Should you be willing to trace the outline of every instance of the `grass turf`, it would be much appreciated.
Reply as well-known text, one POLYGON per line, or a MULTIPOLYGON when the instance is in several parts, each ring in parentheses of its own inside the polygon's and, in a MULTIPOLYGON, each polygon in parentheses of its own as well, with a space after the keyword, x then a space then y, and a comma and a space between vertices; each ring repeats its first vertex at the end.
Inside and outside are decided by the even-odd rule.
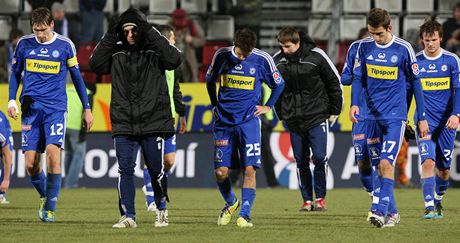
MULTIPOLYGON (((236 215, 228 226, 217 226, 217 218, 224 203, 217 189, 170 189, 171 202, 168 206, 169 210, 170 227, 156 229, 153 225, 155 217, 154 213, 146 211, 143 193, 138 189, 136 201, 138 229, 112 229, 111 226, 119 220, 117 189, 82 189, 62 190, 57 206, 56 223, 41 223, 37 216, 38 200, 37 193, 32 189, 11 189, 7 195, 12 204, 0 206, 0 242, 23 242, 32 240, 36 242, 171 242, 300 242, 397 242, 457 242, 460 235, 460 189, 450 188, 443 202, 445 210, 444 219, 422 220, 424 210, 421 189, 396 189, 395 194, 401 216, 401 223, 393 228, 377 229, 365 221, 370 203, 370 199, 362 189, 336 189, 329 191, 326 199, 328 212, 298 212, 301 202, 300 192, 284 189, 258 189, 255 204, 252 213, 254 227, 242 229, 236 226, 236 215)), ((236 195, 240 197, 239 190, 235 189, 236 195)))

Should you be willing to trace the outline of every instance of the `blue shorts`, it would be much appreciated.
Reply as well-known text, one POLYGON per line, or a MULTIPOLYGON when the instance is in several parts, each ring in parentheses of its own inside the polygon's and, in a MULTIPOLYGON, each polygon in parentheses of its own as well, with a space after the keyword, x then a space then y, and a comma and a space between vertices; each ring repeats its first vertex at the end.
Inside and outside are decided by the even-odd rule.
POLYGON ((47 145, 54 144, 64 149, 64 141, 66 126, 66 111, 45 111, 40 103, 33 102, 28 110, 22 114, 22 151, 36 151, 42 153, 44 152, 47 145))
POLYGON ((176 152, 176 135, 175 135, 171 137, 170 138, 165 140, 164 147, 164 152, 165 156, 167 154, 176 152))
POLYGON ((249 166, 253 166, 255 168, 260 168, 261 164, 260 156, 261 152, 261 125, 260 118, 255 118, 242 124, 231 127, 215 125, 213 134, 214 136, 215 151, 214 156, 214 168, 224 167, 233 168, 240 168, 249 166), (235 156, 239 152, 239 158, 235 156))
POLYGON ((376 156, 380 156, 380 160, 387 160, 393 165, 394 165, 402 143, 402 139, 404 138, 405 124, 406 124, 404 120, 369 120, 366 132, 368 137, 367 140, 367 144, 369 148, 369 154, 371 158, 373 165, 376 158, 376 156))
POLYGON ((366 121, 360 121, 357 123, 352 125, 352 138, 355 154, 355 161, 364 161, 369 159, 368 152, 367 153, 366 132, 366 121))
POLYGON ((441 169, 450 169, 451 164, 451 160, 454 149, 454 143, 456 134, 456 130, 448 130, 445 126, 435 127, 430 126, 430 130, 429 134, 422 138, 416 136, 418 146, 422 164, 428 159, 434 160, 436 164, 436 168, 441 169))

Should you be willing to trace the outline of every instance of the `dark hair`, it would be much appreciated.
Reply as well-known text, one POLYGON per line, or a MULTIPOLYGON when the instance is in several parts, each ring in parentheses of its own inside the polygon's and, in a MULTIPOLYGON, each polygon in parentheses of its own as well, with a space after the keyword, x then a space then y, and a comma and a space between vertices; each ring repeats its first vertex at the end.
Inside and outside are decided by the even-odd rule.
POLYGON ((49 26, 53 20, 52 14, 50 10, 49 9, 44 7, 39 7, 41 8, 34 9, 31 13, 30 24, 31 26, 36 25, 45 25, 49 26))
POLYGON ((291 42, 294 44, 300 43, 299 42, 300 40, 300 36, 298 31, 293 27, 285 27, 281 29, 277 36, 277 39, 279 43, 284 43, 291 42))
POLYGON ((389 27, 391 20, 389 13, 384 9, 380 8, 374 8, 369 11, 369 12, 367 16, 367 25, 368 25, 374 28, 382 27, 386 29, 389 27))
POLYGON ((440 38, 444 37, 443 36, 443 29, 441 24, 437 21, 436 21, 434 16, 429 16, 424 23, 420 26, 419 35, 420 38, 423 39, 423 35, 425 34, 429 36, 434 35, 435 32, 438 32, 440 38))
POLYGON ((237 30, 234 36, 234 44, 235 46, 240 48, 245 54, 248 54, 255 48, 257 39, 256 33, 251 30, 246 28, 242 28, 244 29, 237 30))
POLYGON ((454 12, 456 9, 460 9, 460 2, 458 2, 455 4, 454 5, 452 9, 454 12))
POLYGON ((369 36, 368 29, 366 28, 361 28, 359 31, 358 35, 358 39, 362 39, 368 36, 369 36))
POLYGON ((9 34, 9 41, 11 41, 17 38, 19 38, 23 36, 24 34, 22 30, 18 29, 12 29, 9 34))
POLYGON ((158 27, 157 25, 157 30, 164 36, 169 39, 171 35, 171 32, 174 32, 174 30, 172 26, 168 25, 159 25, 158 27))

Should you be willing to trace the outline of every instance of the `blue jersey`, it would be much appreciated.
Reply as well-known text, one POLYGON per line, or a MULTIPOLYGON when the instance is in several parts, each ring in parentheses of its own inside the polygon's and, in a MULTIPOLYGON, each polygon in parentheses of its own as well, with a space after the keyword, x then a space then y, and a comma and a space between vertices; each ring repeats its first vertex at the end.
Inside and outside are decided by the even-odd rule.
MULTIPOLYGON (((354 66, 355 68, 355 63, 359 63, 357 53, 360 47, 363 40, 357 40, 352 43, 349 47, 347 54, 346 60, 342 71, 341 78, 341 83, 344 85, 351 85, 354 76, 353 72, 354 66)), ((364 120, 364 117, 368 117, 372 115, 368 113, 368 109, 366 101, 366 97, 363 90, 359 95, 359 99, 357 104, 356 104, 359 108, 360 113, 355 117, 360 121, 364 120)), ((369 39, 369 37, 364 39, 369 39)))
MULTIPOLYGON (((420 70, 420 74, 419 74, 421 85, 423 90, 426 114, 426 117, 429 125, 436 127, 440 125, 444 126, 444 124, 451 115, 459 115, 458 111, 454 111, 454 98, 459 96, 454 92, 460 88, 459 70, 460 66, 460 60, 456 54, 443 50, 437 57, 427 57, 423 50, 417 54, 417 60, 420 70)), ((417 115, 416 113, 414 120, 417 121, 417 115)))
MULTIPOLYGON (((411 46, 408 42, 393 35, 392 40, 385 45, 379 45, 371 38, 364 39, 362 42, 358 52, 358 59, 359 63, 355 64, 353 85, 361 83, 365 93, 369 110, 376 120, 388 120, 392 119, 401 120, 407 120, 407 91, 408 83, 414 88, 417 104, 417 109, 422 110, 418 113, 424 116, 422 92, 418 78, 419 70, 415 55, 411 46)), ((353 98, 352 105, 357 105, 358 96, 353 93, 353 98)))
POLYGON ((239 60, 234 52, 234 46, 219 49, 215 54, 206 75, 206 79, 208 90, 212 105, 216 107, 217 122, 227 125, 238 125, 254 118, 254 113, 256 110, 256 105, 260 103, 261 98, 262 82, 265 82, 273 91, 269 99, 265 105, 272 107, 279 96, 284 86, 284 81, 281 75, 277 69, 271 56, 265 52, 255 48, 247 58, 243 61, 239 60), (220 84, 218 98, 216 99, 215 81, 219 78, 220 84))
MULTIPOLYGON (((78 66, 74 44, 67 38, 55 33, 50 41, 41 44, 36 38, 34 34, 23 36, 19 41, 13 56, 12 65, 12 72, 18 74, 24 72, 23 83, 23 88, 21 96, 21 103, 24 96, 29 96, 36 102, 40 103, 46 108, 52 110, 67 111, 66 80, 69 68, 78 66)), ((16 90, 10 90, 10 100, 16 98, 16 90)), ((84 103, 85 108, 90 106, 84 103)))
MULTIPOLYGON (((4 148, 5 146, 9 146, 10 150, 14 149, 13 148, 13 143, 12 130, 9 122, 7 118, 3 112, 1 110, 0 112, 0 149, 4 148)), ((0 155, 2 154, 1 152, 0 155)))

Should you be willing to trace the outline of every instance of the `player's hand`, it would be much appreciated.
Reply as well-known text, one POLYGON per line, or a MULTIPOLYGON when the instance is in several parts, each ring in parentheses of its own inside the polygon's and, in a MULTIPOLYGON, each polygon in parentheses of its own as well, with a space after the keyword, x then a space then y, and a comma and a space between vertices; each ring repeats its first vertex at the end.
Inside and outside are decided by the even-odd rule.
POLYGON ((179 119, 180 125, 179 123, 180 128, 179 126, 179 132, 180 134, 184 134, 186 131, 186 121, 185 117, 181 116, 179 119))
POLYGON ((91 128, 93 124, 93 116, 90 109, 85 109, 84 111, 83 118, 85 126, 87 132, 89 132, 89 131, 91 128))
POLYGON ((0 185, 0 192, 7 192, 7 191, 9 187, 10 183, 9 179, 4 178, 4 179, 0 185))
POLYGON ((146 33, 152 29, 152 25, 145 21, 143 21, 139 23, 138 27, 138 31, 142 33, 146 33))
POLYGON ((359 107, 355 105, 354 105, 350 107, 349 116, 350 121, 353 123, 358 123, 358 121, 356 117, 357 114, 358 116, 360 112, 359 111, 359 107))
POLYGON ((422 138, 426 136, 428 134, 429 130, 428 124, 427 120, 422 120, 418 122, 418 126, 417 126, 419 133, 420 138, 422 138))
POLYGON ((446 124, 446 127, 451 130, 456 130, 459 124, 459 117, 455 115, 451 115, 446 124))
POLYGON ((415 132, 411 125, 410 126, 407 122, 406 125, 406 129, 405 127, 404 137, 407 143, 410 139, 415 140, 415 132))
POLYGON ((330 127, 333 127, 336 122, 338 118, 338 116, 336 115, 330 115, 330 117, 328 119, 330 127))
POLYGON ((8 113, 9 117, 14 118, 12 119, 16 120, 18 116, 18 109, 19 111, 17 104, 15 100, 10 100, 8 103, 8 113))
POLYGON ((271 109, 269 106, 256 106, 256 112, 254 114, 256 117, 261 115, 264 114, 268 113, 271 109))
POLYGON ((115 16, 110 19, 108 27, 107 32, 108 33, 112 35, 117 35, 120 21, 119 17, 115 16))

